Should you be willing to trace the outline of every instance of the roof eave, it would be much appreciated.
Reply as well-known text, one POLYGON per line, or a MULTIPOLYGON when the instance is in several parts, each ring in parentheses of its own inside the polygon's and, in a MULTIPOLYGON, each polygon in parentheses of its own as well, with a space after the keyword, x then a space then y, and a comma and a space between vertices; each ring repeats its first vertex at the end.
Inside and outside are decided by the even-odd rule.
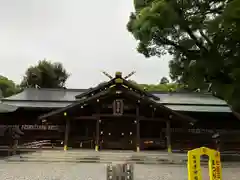
MULTIPOLYGON (((135 92, 131 91, 126 88, 122 89, 125 91, 124 93, 128 94, 146 102, 153 104, 157 107, 159 107, 166 110, 170 114, 180 117, 181 120, 186 121, 193 123, 194 123, 198 120, 196 120, 188 116, 183 115, 174 111, 169 108, 166 107, 160 103, 155 102, 157 101, 152 100, 148 97, 146 96, 144 97, 140 96, 135 92)), ((109 93, 113 90, 112 89, 108 89, 106 90, 101 92, 86 99, 80 100, 79 101, 68 106, 64 108, 59 109, 55 111, 45 114, 39 117, 40 121, 42 119, 46 119, 50 117, 67 111, 71 108, 75 107, 76 106, 83 105, 81 104, 87 103, 91 100, 97 99, 98 98, 109 93)))
POLYGON ((149 92, 143 90, 139 87, 128 81, 124 79, 123 80, 123 84, 127 84, 126 85, 131 87, 132 85, 132 88, 137 90, 143 92, 143 94, 154 99, 155 100, 160 100, 160 98, 156 96, 149 92))
POLYGON ((137 96, 135 92, 127 90, 127 93, 137 97, 137 98, 141 98, 140 99, 155 105, 155 106, 159 106, 160 108, 164 109, 171 114, 175 115, 181 118, 181 120, 185 121, 187 120, 188 122, 195 123, 197 122, 197 120, 188 116, 184 115, 181 114, 165 106, 160 103, 157 103, 157 102, 153 100, 148 97, 145 97, 137 96))
POLYGON ((108 86, 109 86, 114 82, 115 78, 107 82, 97 86, 93 88, 91 88, 85 92, 74 97, 77 99, 79 99, 89 94, 91 94, 95 91, 99 90, 108 86))
POLYGON ((14 112, 19 108, 16 106, 9 105, 1 103, 0 103, 0 113, 5 113, 14 112))
POLYGON ((44 119, 46 119, 50 117, 51 116, 53 116, 64 112, 69 110, 69 109, 74 107, 77 106, 81 105, 95 99, 99 98, 99 97, 108 93, 112 90, 111 89, 107 89, 109 90, 103 91, 91 97, 74 102, 76 103, 70 104, 70 105, 63 108, 59 109, 55 111, 53 111, 49 113, 43 115, 38 118, 39 120, 44 119))

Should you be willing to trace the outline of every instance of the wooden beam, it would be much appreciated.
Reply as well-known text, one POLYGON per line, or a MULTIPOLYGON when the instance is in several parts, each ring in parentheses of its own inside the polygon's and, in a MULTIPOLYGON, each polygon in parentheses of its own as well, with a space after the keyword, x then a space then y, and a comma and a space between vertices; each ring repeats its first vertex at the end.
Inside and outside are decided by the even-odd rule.
MULTIPOLYGON (((103 117, 119 117, 123 118, 126 117, 131 118, 135 118, 136 120, 137 116, 136 114, 125 114, 121 115, 107 114, 94 114, 91 116, 95 117, 95 120, 98 116, 103 117)), ((167 120, 163 118, 153 117, 155 118, 151 117, 146 117, 138 115, 138 119, 141 120, 143 120, 148 121, 146 120, 153 121, 161 121, 166 122, 167 120)))
MULTIPOLYGON (((119 117, 122 118, 126 117, 131 118, 135 118, 136 120, 137 116, 136 114, 125 114, 121 115, 107 114, 94 114, 92 115, 96 120, 97 116, 104 117, 117 117, 115 118, 119 117)), ((159 121, 166 122, 167 120, 163 118, 153 117, 147 117, 138 115, 138 117, 139 121, 143 120, 144 121, 159 121)))
POLYGON ((74 120, 96 120, 97 118, 97 116, 80 116, 76 117, 73 117, 74 120))
POLYGON ((167 120, 163 118, 159 118, 155 117, 156 118, 146 117, 140 116, 139 119, 141 121, 155 121, 166 122, 167 120))
POLYGON ((134 114, 130 114, 116 115, 112 114, 108 113, 110 114, 94 114, 91 116, 95 117, 99 117, 97 116, 104 117, 129 117, 136 118, 136 115, 134 114))
POLYGON ((151 115, 153 119, 155 116, 155 109, 153 107, 152 110, 151 115))

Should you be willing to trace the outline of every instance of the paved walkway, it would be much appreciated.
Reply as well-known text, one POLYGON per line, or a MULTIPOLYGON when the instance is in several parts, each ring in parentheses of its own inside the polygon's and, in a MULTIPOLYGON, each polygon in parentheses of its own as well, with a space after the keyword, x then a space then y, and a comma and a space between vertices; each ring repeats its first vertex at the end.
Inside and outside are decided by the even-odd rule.
MULTIPOLYGON (((0 179, 3 180, 106 180, 106 164, 88 163, 7 163, 3 161, 0 161, 0 179)), ((166 165, 134 165, 134 180, 187 180, 187 170, 186 166, 166 165)), ((223 168, 223 180, 238 180, 240 176, 240 166, 236 165, 231 165, 227 168, 223 168)), ((207 168, 203 168, 203 180, 209 180, 207 173, 207 168)))
POLYGON ((19 161, 44 162, 42 161, 49 162, 87 162, 85 161, 92 162, 110 162, 115 161, 128 162, 149 163, 153 164, 173 161, 176 163, 182 163, 183 160, 187 161, 186 160, 186 154, 169 154, 165 152, 144 152, 122 151, 101 151, 99 152, 87 150, 86 151, 74 150, 65 151, 59 150, 54 151, 42 150, 44 151, 31 152, 27 153, 6 158, 7 161, 19 161))
MULTIPOLYGON (((139 152, 129 151, 103 151, 97 152, 93 150, 71 150, 67 151, 59 150, 40 150, 42 151, 31 152, 20 154, 22 155, 17 155, 5 158, 6 161, 17 162, 17 161, 38 162, 95 162, 106 163, 114 161, 128 162, 142 164, 167 164, 165 163, 172 164, 172 163, 179 164, 186 164, 187 160, 187 153, 174 153, 170 154, 166 152, 152 151, 143 151, 139 152)), ((235 154, 233 155, 223 155, 222 160, 233 162, 234 161, 240 162, 240 155, 235 154)), ((203 159, 202 161, 207 162, 207 159, 203 159)))

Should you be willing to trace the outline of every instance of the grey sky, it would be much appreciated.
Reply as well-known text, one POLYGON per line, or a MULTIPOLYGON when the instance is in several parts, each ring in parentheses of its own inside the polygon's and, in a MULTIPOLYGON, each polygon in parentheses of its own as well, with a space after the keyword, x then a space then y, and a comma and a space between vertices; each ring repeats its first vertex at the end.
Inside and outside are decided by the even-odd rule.
POLYGON ((122 71, 124 75, 129 73, 134 69, 137 73, 131 78, 140 83, 157 83, 162 76, 168 76, 168 63, 169 57, 167 56, 161 59, 156 58, 146 59, 142 55, 137 53, 136 48, 137 43, 130 33, 126 29, 126 25, 130 12, 133 11, 133 0, 90 0, 86 1, 80 0, 0 0, 0 55, 1 65, 0 74, 8 77, 18 83, 20 82, 24 73, 28 66, 36 64, 38 60, 46 58, 50 60, 62 62, 65 67, 72 75, 67 82, 68 88, 85 88, 95 85, 104 80, 109 80, 99 72, 103 69, 113 75, 115 71, 122 71))

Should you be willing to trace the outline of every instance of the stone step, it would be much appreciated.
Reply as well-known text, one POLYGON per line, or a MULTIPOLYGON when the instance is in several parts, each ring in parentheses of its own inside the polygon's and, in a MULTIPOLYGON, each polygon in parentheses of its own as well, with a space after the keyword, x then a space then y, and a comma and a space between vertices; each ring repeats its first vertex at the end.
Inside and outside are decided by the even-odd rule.
MULTIPOLYGON (((30 157, 28 156, 35 157, 45 157, 49 158, 54 157, 66 157, 70 156, 79 157, 96 157, 107 158, 114 157, 123 158, 142 159, 160 159, 164 157, 167 158, 172 157, 170 158, 178 159, 182 159, 187 160, 187 155, 178 153, 179 154, 174 153, 170 155, 167 153, 158 153, 134 152, 105 152, 85 151, 67 151, 65 152, 61 150, 57 151, 53 151, 43 150, 45 151, 41 151, 30 153, 22 154, 23 157, 30 157)), ((240 163, 240 155, 238 154, 222 154, 221 157, 222 161, 239 161, 240 163)), ((207 159, 203 157, 202 160, 206 162, 207 159)))
POLYGON ((183 158, 176 158, 168 156, 148 156, 146 153, 145 156, 137 156, 133 154, 131 155, 126 156, 125 154, 116 155, 112 155, 110 156, 106 154, 104 155, 100 154, 96 156, 90 156, 89 154, 73 153, 63 153, 65 152, 57 154, 52 153, 48 154, 44 154, 44 152, 41 156, 39 153, 34 155, 30 154, 25 154, 13 156, 6 159, 5 160, 9 162, 102 162, 100 163, 109 162, 107 163, 116 162, 120 162, 122 161, 130 163, 149 164, 179 164, 186 164, 186 161, 183 160, 183 158))
MULTIPOLYGON (((97 152, 77 152, 65 151, 67 152, 61 151, 44 151, 40 151, 38 152, 28 153, 32 155, 46 156, 59 155, 63 156, 67 155, 78 156, 85 156, 83 155, 90 156, 137 156, 142 157, 146 156, 151 157, 168 156, 170 155, 167 153, 157 154, 139 153, 119 153, 97 152)), ((173 156, 186 157, 186 155, 173 154, 175 155, 173 156)))
POLYGON ((98 159, 94 159, 86 158, 88 159, 82 158, 25 158, 13 157, 5 160, 5 161, 10 162, 84 162, 88 163, 86 162, 92 163, 90 162, 103 163, 107 163, 120 162, 138 164, 136 163, 143 164, 186 164, 185 162, 179 161, 174 161, 174 162, 167 159, 157 160, 139 160, 123 159, 101 159, 103 158, 98 159))
POLYGON ((158 161, 163 159, 166 160, 174 160, 176 161, 185 160, 186 158, 174 156, 143 156, 127 155, 129 156, 123 155, 116 155, 118 156, 110 155, 98 155, 92 156, 88 154, 89 155, 81 154, 50 154, 52 155, 46 154, 23 154, 22 153, 21 158, 27 158, 31 159, 35 158, 42 159, 61 159, 59 158, 66 159, 91 159, 110 160, 124 160, 143 161, 158 161))
POLYGON ((20 158, 31 159, 84 159, 105 160, 125 160, 142 161, 151 161, 168 160, 173 160, 171 159, 178 160, 185 160, 183 159, 178 158, 162 157, 158 157, 154 158, 146 157, 138 158, 140 157, 111 157, 93 156, 51 156, 47 157, 37 156, 26 156, 22 155, 18 157, 20 158))

